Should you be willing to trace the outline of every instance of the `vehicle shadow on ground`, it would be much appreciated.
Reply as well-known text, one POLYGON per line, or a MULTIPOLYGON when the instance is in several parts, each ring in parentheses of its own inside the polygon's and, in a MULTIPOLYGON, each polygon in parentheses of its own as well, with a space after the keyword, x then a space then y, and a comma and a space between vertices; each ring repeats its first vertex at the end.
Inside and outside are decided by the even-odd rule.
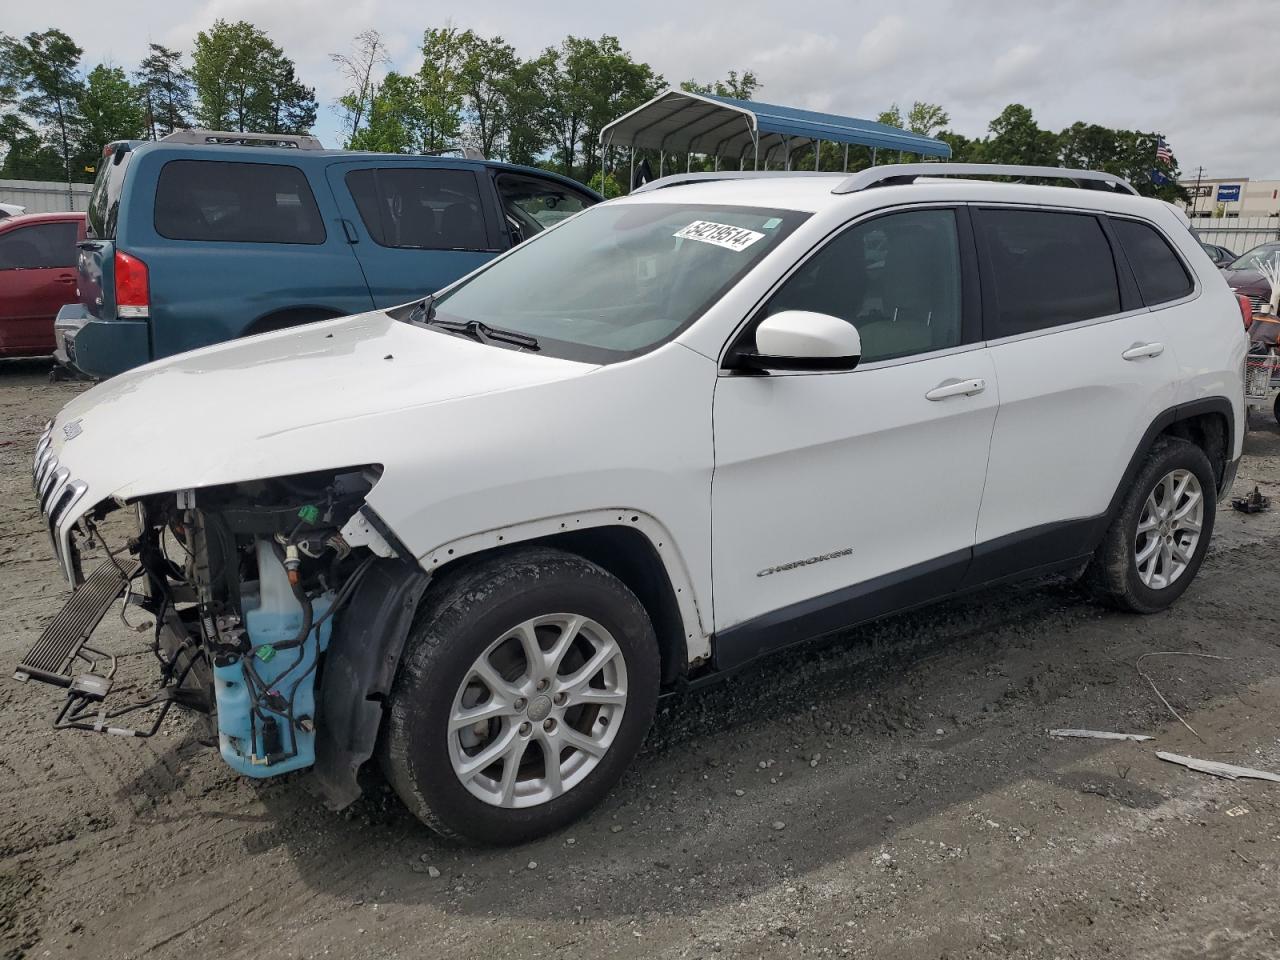
MULTIPOLYGON (((1211 557, 1196 584, 1173 612, 1143 619, 1104 611, 1062 584, 990 591, 777 654, 724 684, 664 701, 642 755, 602 806, 558 835, 511 850, 474 848, 441 840, 410 816, 376 774, 368 778, 365 797, 343 814, 333 814, 308 797, 299 779, 256 786, 257 799, 268 813, 259 832, 248 826, 240 841, 246 856, 287 850, 303 883, 342 902, 428 905, 448 913, 489 915, 496 911, 535 920, 564 919, 568 903, 583 917, 630 917, 642 913, 688 915, 723 906, 862 853, 869 859, 878 847, 949 807, 973 802, 1023 779, 1044 781, 1067 793, 1088 793, 1125 808, 1151 808, 1165 799, 1160 793, 1116 777, 1085 776, 1063 769, 1106 747, 1092 742, 1050 742, 1043 733, 1049 726, 1078 725, 1106 729, 1153 729, 1169 719, 1131 667, 1135 657, 1154 649, 1217 649, 1198 637, 1221 613, 1196 600, 1239 576, 1236 562, 1211 557)), ((1234 612, 1237 662, 1179 664, 1179 675, 1195 699, 1177 706, 1187 709, 1232 692, 1249 680, 1280 674, 1280 655, 1267 638, 1269 607, 1261 604, 1234 612)), ((1230 554, 1261 569, 1271 549, 1255 545, 1230 554)))

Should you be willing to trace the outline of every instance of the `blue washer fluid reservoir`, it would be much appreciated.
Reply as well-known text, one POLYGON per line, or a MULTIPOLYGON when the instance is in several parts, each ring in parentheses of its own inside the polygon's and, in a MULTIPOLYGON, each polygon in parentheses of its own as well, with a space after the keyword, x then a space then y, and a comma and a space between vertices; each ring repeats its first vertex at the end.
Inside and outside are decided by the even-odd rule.
MULTIPOLYGON (((259 778, 270 777, 311 766, 315 758, 315 681, 318 656, 327 647, 332 625, 331 617, 310 632, 305 643, 299 648, 275 650, 277 644, 295 639, 303 624, 303 609, 290 587, 286 570, 266 538, 256 542, 259 582, 243 584, 242 593, 243 620, 253 650, 238 662, 213 668, 221 758, 241 774, 259 778), (256 715, 245 674, 248 661, 266 689, 280 698, 260 696, 256 715), (292 699, 293 723, 289 721, 287 704, 292 699)), ((313 622, 320 619, 333 603, 332 591, 312 600, 313 622)))

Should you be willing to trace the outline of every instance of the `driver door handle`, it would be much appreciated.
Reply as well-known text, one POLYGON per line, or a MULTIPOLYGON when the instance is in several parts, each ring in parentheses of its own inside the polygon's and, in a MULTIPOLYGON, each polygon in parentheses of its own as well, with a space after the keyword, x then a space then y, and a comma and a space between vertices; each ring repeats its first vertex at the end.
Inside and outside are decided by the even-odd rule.
POLYGON ((925 394, 926 399, 932 401, 939 401, 950 397, 961 396, 972 396, 983 392, 986 388, 986 380, 981 378, 976 378, 965 380, 949 380, 939 385, 925 394))
POLYGON ((1165 349, 1163 344, 1158 342, 1153 342, 1142 344, 1135 344, 1121 353, 1123 360, 1132 361, 1159 356, 1165 349))

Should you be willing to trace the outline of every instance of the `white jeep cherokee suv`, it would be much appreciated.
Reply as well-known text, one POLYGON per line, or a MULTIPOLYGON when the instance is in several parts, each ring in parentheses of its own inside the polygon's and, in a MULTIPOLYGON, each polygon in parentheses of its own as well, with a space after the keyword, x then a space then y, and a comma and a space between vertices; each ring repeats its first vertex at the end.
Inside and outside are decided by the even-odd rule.
POLYGON ((81 585, 19 666, 17 675, 66 687, 58 726, 149 736, 173 703, 206 713, 227 764, 257 778, 305 768, 334 807, 358 797, 357 770, 376 753, 402 800, 431 827, 482 842, 514 843, 564 826, 603 798, 642 744, 660 693, 709 680, 792 643, 995 583, 1058 571, 1082 571, 1101 597, 1136 613, 1165 609, 1194 579, 1242 449, 1245 339, 1237 300, 1175 212, 1111 176, 1079 171, 933 164, 876 167, 855 175, 672 177, 568 220, 419 303, 226 343, 138 368, 71 401, 38 442, 34 481, 66 577, 80 583, 79 547, 112 509, 135 511, 138 532, 81 585), (112 697, 113 654, 85 642, 119 596, 150 611, 161 675, 154 698, 112 697), (1075 187, 972 180, 986 173, 1075 183, 1075 187))

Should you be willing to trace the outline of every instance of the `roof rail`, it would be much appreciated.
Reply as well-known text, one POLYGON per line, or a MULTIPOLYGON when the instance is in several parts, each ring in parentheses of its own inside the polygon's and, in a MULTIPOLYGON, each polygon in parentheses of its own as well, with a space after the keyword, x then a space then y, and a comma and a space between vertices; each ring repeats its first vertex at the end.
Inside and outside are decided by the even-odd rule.
POLYGON ((850 176, 831 192, 838 194, 847 194, 878 186, 909 184, 921 177, 936 177, 957 176, 964 177, 999 176, 1032 179, 1067 180, 1079 188, 1108 190, 1138 196, 1138 191, 1126 180, 1107 172, 1040 166, 969 163, 934 162, 928 163, 891 164, 870 167, 850 176))
POLYGON ((830 178, 841 174, 832 172, 761 170, 729 170, 731 171, 682 173, 668 175, 648 182, 632 190, 632 194, 655 191, 664 188, 711 181, 790 177, 807 177, 822 176, 830 178))
POLYGON ((444 156, 450 154, 458 154, 465 160, 484 161, 488 160, 481 149, 470 146, 453 146, 424 151, 415 155, 424 156, 444 156))
POLYGON ((324 149, 320 141, 313 136, 305 135, 219 131, 195 128, 174 131, 159 139, 164 142, 194 145, 219 145, 276 147, 289 149, 312 150, 324 149))

